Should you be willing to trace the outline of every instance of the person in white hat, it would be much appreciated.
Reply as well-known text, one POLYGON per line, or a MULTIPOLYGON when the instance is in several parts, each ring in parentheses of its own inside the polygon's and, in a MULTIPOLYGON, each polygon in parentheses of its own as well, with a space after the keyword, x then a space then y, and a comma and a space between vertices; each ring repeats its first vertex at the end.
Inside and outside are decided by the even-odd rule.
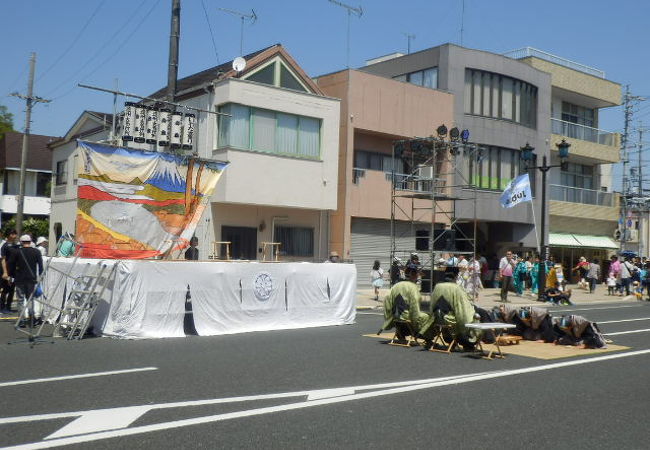
POLYGON ((48 241, 45 237, 41 236, 39 236, 36 241, 36 248, 38 249, 42 256, 47 256, 48 246, 48 241))

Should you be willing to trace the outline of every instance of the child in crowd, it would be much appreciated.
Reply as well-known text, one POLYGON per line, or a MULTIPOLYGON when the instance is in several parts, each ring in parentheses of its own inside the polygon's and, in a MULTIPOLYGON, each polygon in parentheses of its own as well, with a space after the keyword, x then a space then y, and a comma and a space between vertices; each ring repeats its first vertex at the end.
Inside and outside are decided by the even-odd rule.
POLYGON ((642 300, 643 298, 643 288, 639 281, 634 281, 632 286, 632 290, 634 295, 637 300, 642 300))
POLYGON ((608 295, 615 295, 616 283, 616 278, 615 278, 613 273, 609 273, 609 275, 606 281, 608 290, 608 295))

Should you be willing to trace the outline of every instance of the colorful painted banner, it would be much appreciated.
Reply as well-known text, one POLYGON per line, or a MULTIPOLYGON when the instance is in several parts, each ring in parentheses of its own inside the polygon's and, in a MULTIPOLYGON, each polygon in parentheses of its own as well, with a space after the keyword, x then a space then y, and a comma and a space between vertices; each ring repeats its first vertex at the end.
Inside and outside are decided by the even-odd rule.
POLYGON ((109 259, 138 259, 168 256, 171 252, 187 247, 213 192, 226 163, 170 154, 132 149, 78 141, 79 160, 78 177, 78 196, 76 230, 76 241, 82 245, 79 254, 83 257, 109 259))

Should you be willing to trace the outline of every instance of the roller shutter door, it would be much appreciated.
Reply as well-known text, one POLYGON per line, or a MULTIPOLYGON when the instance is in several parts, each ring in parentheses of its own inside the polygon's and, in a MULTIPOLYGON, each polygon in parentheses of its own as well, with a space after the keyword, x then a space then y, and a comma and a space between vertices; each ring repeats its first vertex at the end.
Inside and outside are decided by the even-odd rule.
MULTIPOLYGON (((379 260, 385 273, 387 273, 390 266, 390 255, 391 231, 390 220, 385 220, 358 218, 352 218, 351 229, 351 256, 357 268, 357 286, 366 288, 370 286, 370 271, 375 260, 379 260)), ((396 222, 397 249, 404 249, 415 250, 415 241, 410 223, 402 222, 396 222)), ((420 224, 426 230, 427 224, 420 224)))

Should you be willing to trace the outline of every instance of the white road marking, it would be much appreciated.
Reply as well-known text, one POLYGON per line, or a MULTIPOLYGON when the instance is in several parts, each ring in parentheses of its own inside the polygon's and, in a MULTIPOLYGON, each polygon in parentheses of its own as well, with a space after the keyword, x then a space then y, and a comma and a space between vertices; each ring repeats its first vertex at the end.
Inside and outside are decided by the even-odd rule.
POLYGON ((638 333, 650 331, 650 329, 638 329, 640 330, 635 330, 618 332, 608 333, 604 333, 604 335, 609 336, 638 333))
POLYGON ((626 322, 639 321, 646 320, 650 320, 650 317, 647 317, 643 318, 628 319, 620 320, 604 321, 600 321, 596 322, 600 325, 601 324, 617 323, 626 322))
POLYGON ((11 386, 28 384, 49 382, 94 377, 114 375, 147 371, 157 370, 157 367, 143 367, 145 368, 140 368, 121 370, 92 373, 73 375, 54 377, 15 381, 9 382, 4 382, 0 383, 0 387, 4 387, 11 386))
POLYGON ((642 307, 642 305, 619 305, 621 306, 601 307, 588 308, 572 309, 552 309, 554 308, 549 309, 549 311, 554 312, 565 312, 584 311, 601 310, 612 309, 631 308, 635 308, 642 307))
MULTIPOLYGON (((317 406, 333 404, 420 390, 443 386, 463 384, 472 382, 574 366, 640 355, 650 354, 650 349, 600 356, 518 369, 475 374, 439 380, 422 380, 374 385, 375 388, 379 386, 398 385, 402 386, 361 393, 321 399, 253 409, 161 423, 94 433, 77 436, 67 437, 9 447, 16 449, 37 449, 82 443, 111 438, 128 436, 189 426, 210 423, 232 419, 255 416, 276 412, 296 410, 317 406)), ((294 396, 298 393, 286 393, 284 394, 270 394, 278 396, 294 396)), ((232 401, 234 399, 214 399, 209 401, 215 402, 227 400, 232 401)), ((359 386, 341 389, 359 390, 359 386)), ((360 388, 372 389, 371 385, 360 388)), ((311 391, 304 391, 308 396, 311 391)), ((260 398, 269 396, 256 396, 260 398)), ((30 421, 35 419, 23 420, 30 421)))

